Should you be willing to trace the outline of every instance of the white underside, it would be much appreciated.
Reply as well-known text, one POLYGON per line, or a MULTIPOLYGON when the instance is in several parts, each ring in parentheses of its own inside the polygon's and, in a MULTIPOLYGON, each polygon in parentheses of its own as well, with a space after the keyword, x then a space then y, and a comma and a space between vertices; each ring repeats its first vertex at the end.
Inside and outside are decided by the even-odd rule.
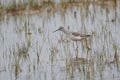
POLYGON ((82 37, 78 36, 72 37, 74 36, 70 37, 71 39, 75 41, 85 39, 82 37))

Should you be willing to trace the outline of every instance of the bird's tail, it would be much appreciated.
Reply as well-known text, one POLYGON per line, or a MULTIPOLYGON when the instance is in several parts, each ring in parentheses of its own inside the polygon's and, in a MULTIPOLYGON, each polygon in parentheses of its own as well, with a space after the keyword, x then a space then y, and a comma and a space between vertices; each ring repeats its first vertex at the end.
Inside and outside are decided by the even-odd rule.
POLYGON ((86 35, 86 37, 90 37, 92 35, 86 35))

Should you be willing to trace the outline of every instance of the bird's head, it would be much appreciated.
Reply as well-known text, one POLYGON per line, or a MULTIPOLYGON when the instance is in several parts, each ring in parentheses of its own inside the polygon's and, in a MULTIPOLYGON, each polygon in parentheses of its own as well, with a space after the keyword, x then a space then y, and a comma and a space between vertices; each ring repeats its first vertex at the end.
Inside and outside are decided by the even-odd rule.
POLYGON ((64 28, 65 27, 61 26, 56 30, 53 32, 60 31, 64 30, 64 28))

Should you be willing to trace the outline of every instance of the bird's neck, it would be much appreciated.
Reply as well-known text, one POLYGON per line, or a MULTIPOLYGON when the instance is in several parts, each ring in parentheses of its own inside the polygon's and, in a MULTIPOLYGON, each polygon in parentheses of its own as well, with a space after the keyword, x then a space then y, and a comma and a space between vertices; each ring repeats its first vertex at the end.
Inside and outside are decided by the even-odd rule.
POLYGON ((65 30, 61 30, 66 34, 70 34, 69 33, 68 31, 64 29, 65 30))

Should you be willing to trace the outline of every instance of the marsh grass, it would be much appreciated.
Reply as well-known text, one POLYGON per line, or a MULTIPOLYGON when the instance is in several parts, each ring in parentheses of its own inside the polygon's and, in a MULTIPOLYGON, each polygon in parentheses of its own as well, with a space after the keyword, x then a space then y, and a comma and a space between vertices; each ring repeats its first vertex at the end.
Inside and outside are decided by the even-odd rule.
POLYGON ((52 11, 54 12, 60 10, 55 8, 58 8, 59 6, 64 9, 64 13, 66 10, 66 9, 71 8, 74 6, 78 7, 81 6, 86 6, 86 9, 88 9, 88 7, 90 4, 97 5, 107 5, 107 6, 111 4, 116 4, 116 0, 106 1, 98 1, 100 0, 96 1, 87 1, 89 0, 85 1, 76 1, 72 0, 65 2, 66 1, 61 1, 60 3, 56 5, 57 4, 53 1, 44 1, 38 2, 40 1, 33 1, 31 0, 27 3, 19 3, 17 4, 15 0, 13 3, 13 5, 10 5, 5 8, 4 9, 4 5, 3 7, 1 3, 0 13, 3 15, 8 14, 16 15, 27 14, 29 14, 40 13, 45 11, 47 9, 47 11, 48 13, 52 11), (52 7, 48 9, 47 8, 49 7, 52 7))
POLYGON ((35 43, 34 45, 33 44, 31 49, 34 49, 34 47, 33 46, 35 46, 36 47, 36 50, 33 51, 36 53, 37 56, 37 64, 40 63, 41 60, 41 53, 42 53, 42 49, 44 47, 37 45, 38 43, 35 43), (36 46, 35 45, 36 45, 36 46))
POLYGON ((14 65, 15 71, 15 79, 17 79, 19 74, 20 74, 21 70, 21 69, 20 65, 19 60, 16 60, 14 65))
POLYGON ((17 48, 17 52, 16 52, 13 54, 17 56, 14 57, 18 57, 19 60, 23 59, 27 60, 25 59, 29 59, 29 55, 28 50, 29 52, 29 47, 27 47, 24 43, 21 47, 18 43, 16 46, 17 48))
POLYGON ((50 53, 50 58, 52 65, 55 60, 56 62, 56 56, 58 52, 57 46, 53 46, 49 49, 51 54, 50 53))
POLYGON ((94 73, 93 72, 94 71, 94 63, 92 61, 85 58, 78 58, 77 60, 76 58, 70 58, 66 66, 67 67, 67 71, 70 76, 70 80, 71 78, 74 78, 78 76, 80 76, 83 77, 84 76, 84 78, 88 79, 88 80, 91 79, 91 77, 93 76, 94 73), (78 74, 75 74, 75 72, 78 72, 78 74), (78 75, 76 76, 76 75, 78 75))
MULTIPOLYGON (((32 34, 32 29, 30 29, 31 23, 28 21, 30 20, 32 15, 26 15, 28 16, 24 20, 20 19, 22 20, 24 25, 20 27, 15 27, 15 32, 20 35, 21 35, 23 30, 23 32, 25 36, 25 42, 20 44, 21 43, 17 43, 12 50, 9 51, 10 54, 4 54, 4 58, 6 58, 6 56, 10 56, 10 60, 12 57, 12 60, 10 64, 12 63, 16 79, 17 79, 19 75, 22 71, 22 65, 27 64, 28 62, 29 66, 26 68, 29 68, 29 73, 34 72, 32 75, 40 77, 36 79, 41 79, 41 75, 43 77, 44 75, 44 79, 48 80, 48 76, 53 78, 52 79, 52 80, 56 79, 56 76, 60 74, 56 70, 56 68, 60 68, 59 67, 64 64, 60 64, 59 62, 62 56, 65 66, 67 74, 71 77, 68 79, 76 79, 76 74, 78 78, 79 75, 79 79, 96 80, 96 78, 96 77, 100 77, 101 78, 97 78, 103 80, 104 78, 104 73, 106 73, 106 68, 114 69, 110 67, 114 64, 114 68, 117 68, 118 73, 120 71, 119 66, 120 68, 119 53, 119 47, 115 42, 109 27, 108 26, 109 23, 102 23, 100 20, 100 29, 98 26, 96 27, 93 26, 94 29, 89 31, 87 26, 85 22, 88 18, 94 21, 91 23, 94 24, 96 19, 97 14, 94 8, 94 13, 91 12, 89 8, 90 4, 93 4, 93 7, 96 7, 95 5, 98 3, 100 4, 98 5, 107 4, 102 1, 96 1, 90 2, 87 0, 87 2, 79 2, 75 0, 71 0, 67 2, 62 2, 58 4, 59 8, 62 8, 60 9, 56 10, 56 6, 54 1, 43 1, 40 3, 35 3, 34 1, 30 0, 30 4, 28 5, 28 9, 26 9, 27 5, 23 5, 21 8, 21 5, 13 5, 14 7, 11 6, 11 8, 7 9, 8 13, 12 13, 16 15, 19 14, 23 14, 25 10, 31 11, 38 10, 38 13, 44 12, 45 10, 45 14, 47 11, 47 17, 50 13, 49 17, 45 18, 42 23, 42 27, 37 28, 37 31, 35 35, 35 37, 38 32, 40 38, 37 38, 38 40, 33 44, 35 39, 30 39, 33 37, 30 35, 34 35, 34 31, 32 34), (73 15, 77 22, 78 15, 82 16, 81 17, 81 24, 82 22, 81 32, 87 34, 87 33, 91 33, 92 37, 89 39, 81 42, 77 44, 74 44, 74 42, 68 41, 64 41, 63 39, 63 35, 64 34, 60 35, 60 41, 57 42, 59 43, 55 43, 51 36, 50 32, 48 32, 47 36, 44 28, 46 27, 46 23, 50 21, 52 11, 56 11, 60 10, 61 16, 62 16, 63 24, 66 25, 65 18, 66 20, 65 16, 68 9, 71 12, 73 12, 72 7, 75 7, 73 6, 79 7, 83 7, 78 9, 82 12, 79 14, 75 11, 73 15), (35 58, 33 59, 29 56, 35 56, 35 58), (83 54, 85 54, 86 58, 83 58, 83 54), (45 54, 45 59, 41 56, 45 54), (39 43, 39 40, 39 39, 43 40, 39 43), (29 54, 31 53, 36 53, 33 55, 29 54), (74 55, 77 55, 78 57, 74 57, 74 55), (47 61, 46 57, 50 59, 47 61), (93 46, 98 48, 94 49, 93 46), (31 48, 33 52, 30 52, 31 48), (42 61, 43 58, 46 61, 42 61), (50 70, 46 69, 48 68, 52 69, 50 70), (19 11, 23 12, 19 13, 19 11), (109 50, 109 48, 111 49, 113 50, 109 50), (78 56, 78 54, 82 54, 80 55, 78 56), (31 61, 33 60, 33 64, 31 61), (49 71, 51 71, 50 73, 49 75, 49 71), (96 47, 99 46, 100 44, 100 47, 96 47), (59 64, 60 66, 56 65, 59 64), (79 51, 82 50, 82 52, 79 51)), ((102 7, 100 15, 101 13, 102 15, 104 9, 106 13, 105 15, 106 15, 107 20, 109 20, 108 16, 109 12, 109 8, 102 7)), ((80 22, 78 21, 77 25, 80 22)), ((3 53, 7 53, 7 50, 6 52, 3 53)), ((32 27, 35 28, 35 26, 32 27)), ((62 77, 61 74, 60 77, 62 77)))
POLYGON ((17 79, 22 70, 21 67, 22 69, 22 64, 25 64, 23 63, 27 61, 28 63, 30 61, 28 51, 28 46, 27 48, 25 44, 22 45, 22 46, 18 44, 16 44, 16 46, 12 48, 12 51, 11 49, 9 50, 10 56, 9 54, 10 58, 9 65, 11 66, 8 66, 12 69, 15 75, 15 79, 17 79), (12 63, 11 61, 12 58, 12 63), (13 64, 10 64, 11 63, 13 64))

